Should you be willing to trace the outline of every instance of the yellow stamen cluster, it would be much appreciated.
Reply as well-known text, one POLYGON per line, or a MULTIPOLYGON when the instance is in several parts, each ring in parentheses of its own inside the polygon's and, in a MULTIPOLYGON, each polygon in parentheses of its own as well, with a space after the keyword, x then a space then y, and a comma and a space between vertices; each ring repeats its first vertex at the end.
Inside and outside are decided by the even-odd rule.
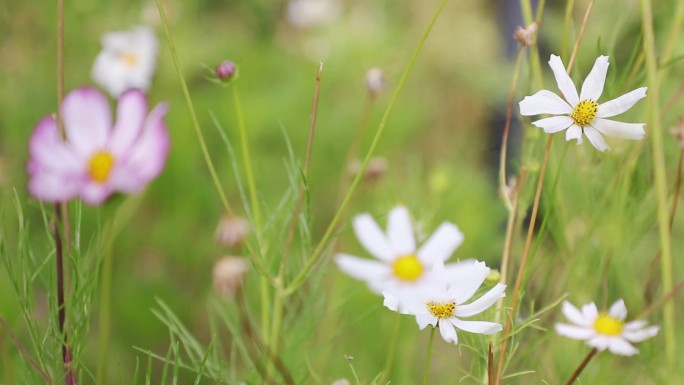
POLYGON ((135 67, 138 63, 139 59, 137 55, 127 52, 125 52, 119 55, 120 59, 129 67, 135 67))
POLYGON ((451 302, 443 304, 433 303, 435 302, 429 302, 427 305, 429 310, 431 314, 440 319, 453 317, 456 307, 456 302, 451 302))
POLYGON ((587 126, 596 118, 598 107, 598 103, 592 100, 581 100, 574 109, 570 116, 579 127, 583 127, 587 126))
POLYGON ((111 170, 114 164, 114 158, 109 152, 105 151, 99 151, 93 155, 90 159, 88 167, 89 174, 92 180, 97 183, 101 183, 105 182, 108 178, 111 170))
POLYGON ((394 275, 398 278, 402 280, 411 282, 415 281, 421 277, 424 269, 422 265, 415 254, 409 254, 411 255, 402 256, 398 258, 394 261, 393 268, 394 275))
POLYGON ((617 336, 621 334, 624 326, 624 322, 616 319, 608 315, 609 314, 601 313, 594 323, 594 328, 599 334, 611 336, 617 336))

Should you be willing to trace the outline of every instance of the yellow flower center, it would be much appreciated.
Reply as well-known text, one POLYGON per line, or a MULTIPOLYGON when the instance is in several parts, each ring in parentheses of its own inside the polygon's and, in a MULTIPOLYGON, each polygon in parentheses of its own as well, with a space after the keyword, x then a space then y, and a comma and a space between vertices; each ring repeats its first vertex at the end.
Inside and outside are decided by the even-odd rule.
POLYGON ((138 63, 139 59, 137 55, 128 52, 124 52, 119 56, 126 66, 131 67, 135 67, 138 63))
POLYGON ((429 302, 427 305, 429 310, 431 314, 440 319, 453 317, 456 307, 456 302, 451 302, 443 304, 433 303, 435 302, 429 302))
POLYGON ((578 126, 584 127, 590 124, 595 118, 597 114, 598 103, 592 100, 584 100, 579 102, 571 114, 571 117, 578 126))
POLYGON ((612 317, 607 314, 601 313, 594 323, 594 329, 599 333, 604 335, 613 336, 619 336, 622 332, 624 323, 623 322, 612 317))
POLYGON ((423 272, 423 267, 415 254, 410 255, 402 256, 398 258, 394 261, 393 267, 393 271, 395 276, 402 280, 411 282, 415 281, 420 278, 423 272))
POLYGON ((92 180, 98 183, 103 183, 108 179, 111 169, 114 163, 114 159, 112 155, 105 151, 99 151, 92 156, 89 162, 88 168, 89 174, 92 180))

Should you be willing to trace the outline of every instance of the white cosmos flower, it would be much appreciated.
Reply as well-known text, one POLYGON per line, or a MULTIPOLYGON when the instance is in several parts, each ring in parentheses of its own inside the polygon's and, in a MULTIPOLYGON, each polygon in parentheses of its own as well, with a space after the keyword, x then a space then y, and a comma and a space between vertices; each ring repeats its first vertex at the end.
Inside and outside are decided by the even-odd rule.
POLYGON ((434 267, 435 275, 440 278, 412 292, 406 291, 402 293, 389 291, 384 291, 384 305, 391 310, 414 315, 421 330, 428 325, 439 328, 440 334, 445 341, 457 344, 458 340, 456 329, 479 334, 492 334, 502 330, 502 326, 498 323, 483 321, 465 321, 459 318, 473 316, 484 311, 494 304, 501 298, 505 296, 505 285, 499 283, 474 301, 467 303, 481 286, 490 271, 483 262, 477 262, 468 267, 469 273, 455 279, 448 274, 441 263, 436 263, 434 267))
MULTIPOLYGON (((398 206, 391 210, 388 216, 387 235, 383 232, 371 215, 367 213, 356 216, 353 220, 353 228, 360 243, 376 260, 371 260, 342 253, 336 255, 335 260, 339 268, 347 274, 368 284, 371 290, 379 294, 385 290, 413 290, 433 279, 433 266, 436 262, 443 263, 464 240, 463 235, 455 224, 444 222, 421 247, 417 248, 412 224, 408 210, 404 207, 398 206)), ((450 275, 457 278, 464 277, 475 269, 481 274, 483 269, 475 266, 474 261, 468 261, 449 264, 445 267, 450 275)))
POLYGON ((647 322, 643 320, 638 320, 626 323, 624 321, 628 313, 623 300, 619 299, 610 307, 609 311, 599 313, 595 304, 591 303, 582 306, 581 311, 568 302, 564 301, 562 310, 567 319, 573 323, 573 325, 559 323, 555 325, 556 331, 561 335, 575 339, 584 340, 591 346, 601 351, 608 349, 614 354, 630 356, 639 352, 631 343, 640 342, 657 334, 659 330, 658 326, 646 327, 647 322))
POLYGON ((532 122, 532 124, 543 129, 547 133, 555 133, 566 129, 566 141, 576 139, 578 144, 582 144, 582 134, 586 135, 592 145, 601 152, 610 149, 602 135, 625 139, 640 140, 645 136, 644 123, 625 123, 606 119, 620 114, 628 110, 637 102, 646 96, 647 87, 641 87, 617 98, 601 104, 597 103, 604 89, 604 85, 609 64, 607 56, 599 56, 583 84, 579 95, 559 56, 551 55, 549 64, 553 72, 559 88, 565 100, 552 91, 542 90, 531 96, 526 96, 519 104, 521 114, 527 116, 543 114, 557 115, 532 122))
POLYGON ((331 23, 339 17, 341 13, 341 7, 338 0, 290 0, 287 7, 287 19, 292 25, 303 28, 319 26, 331 23))
POLYGON ((117 98, 125 91, 132 88, 136 88, 146 91, 149 87, 155 71, 159 47, 155 32, 151 27, 139 26, 127 31, 112 32, 105 34, 102 38, 102 51, 98 54, 91 72, 92 79, 110 93, 113 97, 117 98))

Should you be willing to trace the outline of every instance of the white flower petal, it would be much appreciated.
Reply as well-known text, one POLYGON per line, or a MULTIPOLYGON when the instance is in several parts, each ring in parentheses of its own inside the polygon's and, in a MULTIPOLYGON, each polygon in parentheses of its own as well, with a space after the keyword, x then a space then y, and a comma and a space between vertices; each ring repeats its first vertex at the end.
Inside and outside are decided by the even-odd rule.
POLYGON ((532 122, 534 126, 541 128, 547 133, 553 133, 561 131, 571 126, 574 122, 571 117, 565 116, 555 116, 543 119, 532 122))
POLYGON ((386 279, 391 274, 390 267, 383 263, 366 259, 360 258, 346 254, 338 254, 335 259, 336 264, 340 270, 352 277, 369 283, 377 283, 386 279))
POLYGON ((603 137, 600 132, 593 127, 588 126, 584 128, 584 133, 589 140, 593 147, 602 152, 611 149, 606 143, 603 137))
POLYGON ((583 143, 582 138, 582 129, 578 126, 574 124, 573 125, 569 127, 566 131, 566 141, 569 141, 574 139, 577 140, 577 144, 579 145, 583 143))
POLYGON ((440 333, 443 339, 447 342, 458 344, 458 339, 456 331, 453 325, 445 319, 441 319, 438 323, 440 333))
POLYGON ((437 229, 433 234, 420 248, 417 253, 420 260, 426 262, 444 261, 448 259, 457 247, 458 248, 462 243, 465 238, 457 226, 449 222, 445 222, 437 228, 437 229))
POLYGON ((370 214, 365 213, 356 216, 353 220, 353 226, 356 236, 363 247, 371 254, 378 259, 385 261, 389 261, 393 260, 395 256, 392 252, 392 249, 384 234, 373 218, 370 214))
POLYGON ((646 96, 647 87, 641 87, 619 97, 604 103, 598 106, 597 117, 600 118, 606 118, 618 115, 628 110, 640 100, 646 96))
POLYGON ((558 85, 559 90, 563 93, 564 97, 571 106, 575 106, 579 101, 579 97, 575 85, 569 76, 565 67, 560 57, 555 55, 551 55, 549 62, 551 68, 558 85))
POLYGON ((485 262, 476 262, 470 269, 470 273, 462 279, 449 285, 449 290, 457 304, 467 302, 475 293, 483 283, 489 273, 490 269, 486 267, 485 262))
POLYGON ((493 334, 502 330, 502 325, 493 322, 479 321, 463 321, 459 319, 455 318, 450 318, 449 321, 456 327, 460 329, 471 333, 484 334, 488 335, 493 334))
POLYGON ((473 268, 482 269, 487 269, 487 267, 478 263, 479 262, 473 259, 468 259, 444 265, 443 276, 447 284, 452 283, 459 282, 468 277, 472 275, 473 268))
POLYGON ((593 324, 598 316, 598 311, 596 306, 595 303, 590 303, 582 306, 582 312, 586 320, 590 321, 592 325, 593 324))
POLYGON ((638 350, 628 342, 623 339, 618 337, 615 337, 610 339, 608 348, 611 352, 615 354, 627 356, 631 356, 637 354, 638 350))
POLYGON ((604 350, 610 346, 610 339, 612 338, 602 335, 599 334, 594 337, 587 340, 588 345, 598 349, 599 351, 603 351, 604 350))
POLYGON ((623 139, 640 140, 644 137, 645 133, 644 126, 646 125, 639 123, 624 123, 606 119, 596 118, 591 125, 604 135, 623 139))
POLYGON ((389 309, 390 310, 397 312, 399 311, 400 300, 398 296, 397 297, 394 293, 387 291, 383 291, 382 294, 384 298, 383 303, 383 305, 389 309))
POLYGON ((416 249, 415 240, 410 215, 407 209, 401 205, 391 210, 388 215, 387 238, 396 256, 402 256, 414 254, 416 249))
POLYGON ((550 114, 554 115, 565 114, 570 114, 572 111, 572 107, 558 95, 548 90, 541 90, 531 96, 526 96, 523 100, 519 102, 520 114, 524 116, 529 116, 543 114, 550 114))
POLYGON ((596 334, 593 329, 571 325, 558 323, 555 325, 555 329, 558 334, 564 336, 574 339, 582 340, 586 340, 595 336, 596 334))
POLYGON ((574 306, 568 301, 564 301, 562 307, 562 311, 566 318, 573 323, 580 326, 587 327, 591 327, 593 320, 587 320, 581 312, 574 306))
POLYGON ((609 65, 607 56, 600 56, 596 60, 594 65, 591 71, 583 83, 579 99, 582 100, 588 100, 597 101, 600 97, 603 91, 608 67, 609 65))
MULTIPOLYGON (((624 338, 631 342, 640 342, 646 339, 653 337, 657 334, 659 330, 659 326, 652 326, 644 329, 638 330, 628 330, 629 322, 625 327, 623 334, 624 338)), ((638 322, 637 320, 632 322, 638 322)))
POLYGON ((468 304, 457 306, 455 315, 461 317, 468 317, 480 313, 488 308, 505 296, 504 292, 507 286, 502 284, 498 284, 475 301, 468 304))
POLYGON ((430 314, 416 314, 415 317, 420 330, 421 330, 430 325, 434 327, 436 327, 438 322, 437 318, 430 314))
POLYGON ((626 318, 627 314, 627 310, 625 305, 623 299, 619 299, 614 303, 613 303, 609 310, 609 315, 614 318, 622 321, 626 318))
POLYGON ((627 331, 636 331, 645 327, 648 323, 646 320, 637 320, 626 323, 624 326, 624 330, 627 331))

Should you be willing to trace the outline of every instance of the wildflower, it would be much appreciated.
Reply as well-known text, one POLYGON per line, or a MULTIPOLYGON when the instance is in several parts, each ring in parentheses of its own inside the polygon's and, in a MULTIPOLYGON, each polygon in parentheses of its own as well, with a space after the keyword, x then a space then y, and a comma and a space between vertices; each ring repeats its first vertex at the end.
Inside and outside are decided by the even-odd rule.
POLYGON ((383 70, 379 68, 375 67, 369 70, 366 74, 364 81, 365 86, 369 93, 373 97, 377 97, 386 87, 386 81, 383 70))
POLYGON ((102 203, 115 191, 131 194, 139 191, 148 183, 159 175, 164 167, 170 145, 168 132, 163 120, 168 108, 165 103, 158 104, 148 115, 146 97, 138 90, 129 90, 119 98, 116 122, 113 126, 109 104, 105 96, 94 88, 78 88, 67 95, 61 107, 66 137, 64 141, 59 133, 55 116, 51 115, 41 120, 30 138, 28 170, 30 177, 28 189, 35 198, 49 202, 62 202, 77 197, 89 204, 96 205, 102 203))
POLYGON ((646 87, 639 88, 617 98, 601 104, 597 103, 603 91, 608 65, 608 56, 600 56, 595 62, 594 66, 584 82, 579 95, 559 56, 551 55, 549 63, 557 82, 559 88, 565 100, 549 90, 542 90, 531 96, 527 96, 519 103, 521 114, 527 116, 543 114, 558 115, 532 122, 532 124, 543 129, 547 133, 555 133, 566 129, 566 141, 576 139, 578 144, 582 144, 582 134, 586 135, 590 142, 597 150, 602 151, 610 149, 604 140, 603 135, 624 139, 639 140, 645 136, 644 123, 625 123, 606 119, 620 114, 628 110, 641 99, 646 96, 646 87))
POLYGON ((221 80, 225 82, 232 80, 235 76, 237 72, 237 67, 232 61, 226 60, 218 64, 215 70, 215 75, 221 80))
POLYGON ((234 247, 239 245, 242 243, 249 233, 249 223, 243 218, 235 216, 225 215, 221 220, 216 230, 215 237, 218 243, 225 246, 234 247))
POLYGON ((232 256, 225 256, 216 262, 213 269, 213 283, 215 291, 217 294, 225 298, 230 298, 234 296, 237 290, 241 287, 244 275, 249 269, 249 264, 245 258, 232 256))
POLYGON ((475 294, 489 274, 489 270, 483 262, 476 262, 466 269, 471 271, 456 279, 448 274, 442 263, 436 262, 434 268, 436 279, 415 291, 400 293, 388 290, 383 292, 385 299, 383 304, 391 310, 414 315, 420 329, 424 329, 428 324, 439 328, 442 338, 447 342, 458 343, 456 328, 468 332, 488 335, 501 331, 503 327, 497 323, 485 321, 464 321, 459 317, 468 317, 481 313, 505 296, 505 285, 498 283, 491 289, 474 301, 467 303, 475 294))
POLYGON ((337 0, 290 0, 287 7, 287 19, 292 25, 303 28, 325 25, 333 21, 338 18, 341 12, 341 7, 337 0))
MULTIPOLYGON (((336 256, 335 260, 339 268, 347 274, 368 284, 371 290, 377 293, 391 289, 412 290, 430 281, 433 277, 433 263, 444 262, 463 241, 464 237, 456 225, 448 222, 443 223, 421 247, 417 249, 413 228, 408 211, 405 207, 398 206, 391 210, 388 216, 387 235, 383 232, 371 216, 367 213, 356 216, 353 221, 353 227, 359 241, 366 250, 379 261, 374 261, 341 253, 336 256)), ((471 274, 474 269, 472 260, 446 265, 448 272, 455 277, 471 274)))
POLYGON ((151 27, 139 26, 127 31, 111 32, 104 35, 101 42, 103 49, 96 58, 91 74, 93 80, 110 93, 113 97, 118 98, 126 89, 137 88, 145 91, 149 88, 156 66, 158 51, 158 42, 154 31, 151 27))
POLYGON ((638 320, 627 323, 623 322, 628 313, 623 300, 619 299, 610 307, 609 311, 599 313, 595 304, 590 303, 583 306, 581 311, 568 302, 564 301, 562 310, 567 319, 573 323, 573 325, 559 323, 554 326, 558 334, 578 340, 586 340, 587 344, 601 351, 608 349, 614 354, 630 356, 639 353, 637 349, 630 344, 642 341, 656 335, 659 330, 658 326, 646 327, 647 321, 638 320))

